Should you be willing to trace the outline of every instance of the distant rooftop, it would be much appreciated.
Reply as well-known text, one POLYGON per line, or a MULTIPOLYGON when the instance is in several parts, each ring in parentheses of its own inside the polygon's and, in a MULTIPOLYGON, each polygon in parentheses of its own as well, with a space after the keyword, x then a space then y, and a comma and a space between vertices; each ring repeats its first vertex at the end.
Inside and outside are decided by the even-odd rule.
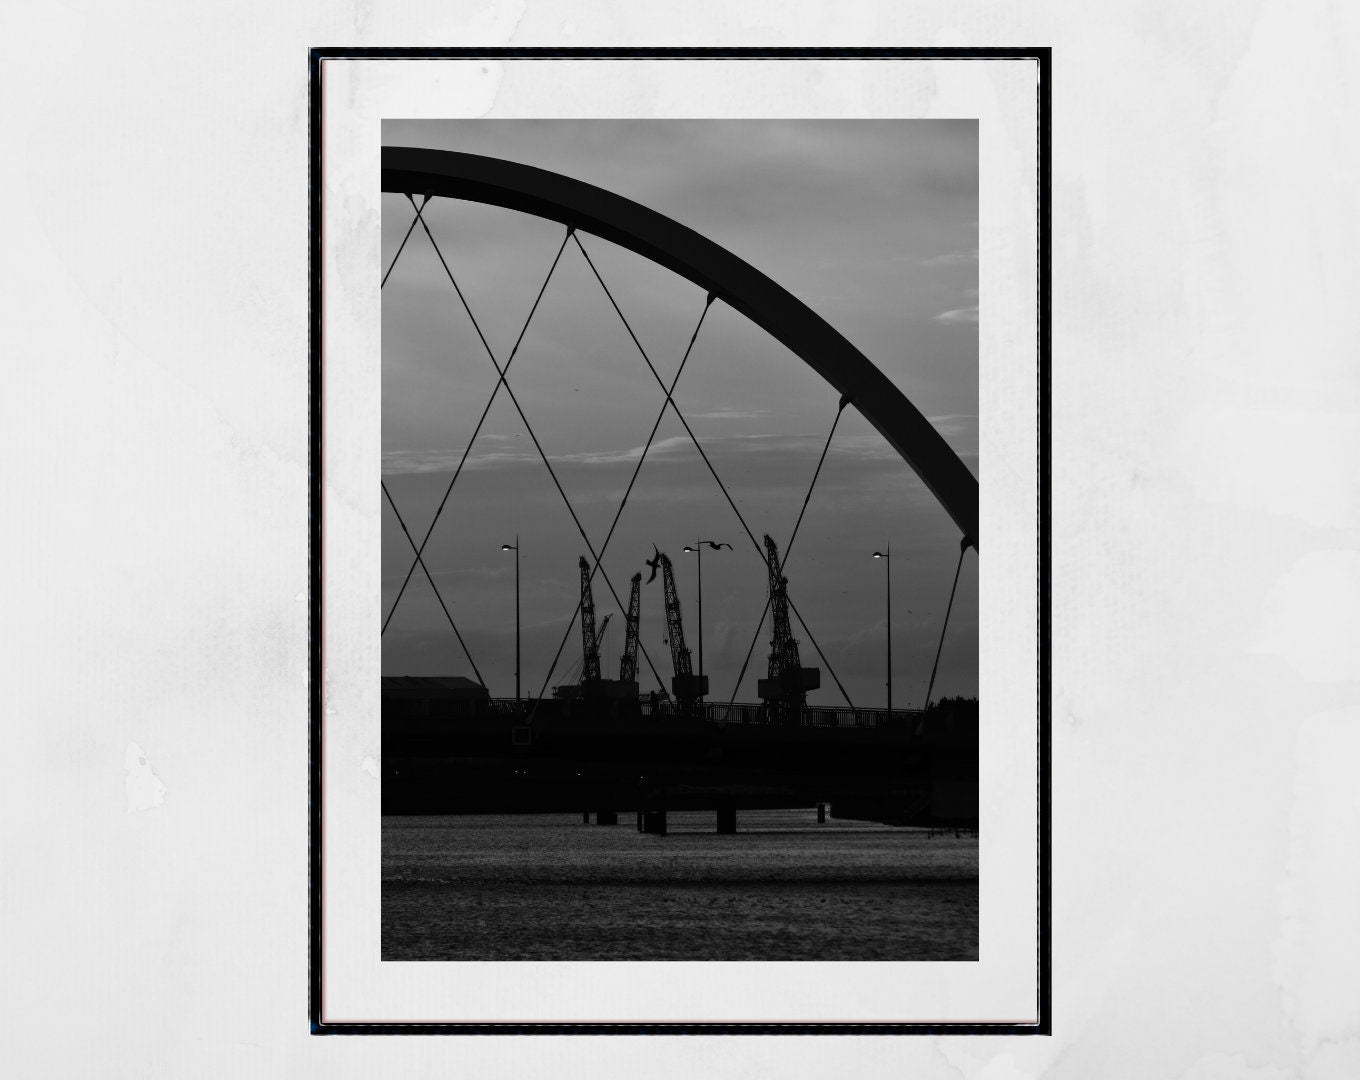
POLYGON ((473 680, 462 676, 386 676, 382 677, 382 690, 453 690, 485 692, 485 687, 473 680))

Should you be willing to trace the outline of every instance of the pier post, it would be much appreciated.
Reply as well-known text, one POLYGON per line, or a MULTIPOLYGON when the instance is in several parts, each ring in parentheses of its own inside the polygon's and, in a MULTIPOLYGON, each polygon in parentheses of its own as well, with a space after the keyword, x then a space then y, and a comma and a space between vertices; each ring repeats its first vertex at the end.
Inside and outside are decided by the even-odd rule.
POLYGON ((735 834, 737 830, 737 817, 735 803, 728 801, 724 801, 718 805, 716 816, 717 834, 735 834))
POLYGON ((590 824, 590 813, 588 809, 585 810, 583 810, 582 817, 582 824, 590 824))
POLYGON ((643 832, 644 828, 644 816, 643 811, 640 809, 636 811, 636 827, 638 832, 643 832))
POLYGON ((826 821, 826 804, 820 801, 817 805, 817 820, 818 824, 824 824, 826 821))
POLYGON ((596 824, 602 826, 612 826, 617 825, 617 811, 613 809, 607 809, 601 808, 596 811, 596 824))
POLYGON ((648 834, 665 836, 667 832, 666 810, 662 809, 643 811, 643 831, 648 834))

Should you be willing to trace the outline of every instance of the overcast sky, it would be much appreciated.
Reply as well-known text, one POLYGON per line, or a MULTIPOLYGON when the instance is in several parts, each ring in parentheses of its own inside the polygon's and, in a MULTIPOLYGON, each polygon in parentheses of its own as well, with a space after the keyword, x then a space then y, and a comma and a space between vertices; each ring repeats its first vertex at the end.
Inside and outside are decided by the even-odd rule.
MULTIPOLYGON (((977 131, 973 121, 471 121, 386 121, 384 143, 484 153, 546 168, 607 188, 669 216, 741 256, 817 311, 897 384, 977 475, 977 131)), ((885 579, 872 551, 892 544, 894 705, 921 704, 958 555, 959 531, 910 468, 851 406, 843 415, 786 568, 790 595, 827 658, 824 662, 795 620, 804 664, 823 667, 823 687, 809 701, 843 705, 827 662, 857 705, 882 705, 885 695, 885 579)), ((520 535, 524 693, 538 693, 580 595, 577 560, 587 550, 504 388, 500 391, 426 550, 426 561, 493 696, 514 693, 514 558, 499 547, 520 535)), ((598 551, 665 397, 575 245, 567 247, 508 374, 510 384, 598 551)), ((765 531, 785 548, 837 408, 838 394, 789 351, 719 302, 710 311, 673 396, 758 540, 765 531)), ((383 291, 383 476, 410 530, 423 537, 497 377, 427 238, 417 227, 383 291)), ((764 565, 679 422, 667 411, 602 562, 622 601, 654 543, 672 557, 696 671, 699 627, 694 560, 680 549, 700 535, 734 545, 703 560, 703 653, 713 698, 729 699, 767 597, 764 565)), ((503 364, 565 233, 564 227, 512 211, 436 198, 424 215, 498 360, 503 364)), ((673 377, 706 299, 691 283, 603 240, 580 236, 662 378, 673 377)), ((428 585, 417 570, 382 641, 385 674, 472 674, 428 585)), ((977 555, 965 558, 934 696, 977 693, 977 555)), ((643 590, 641 641, 667 684, 671 673, 659 580, 643 590)), ((388 610, 411 560, 409 545, 384 504, 383 611, 388 610)), ((598 573, 594 585, 597 624, 614 611, 604 651, 606 675, 616 677, 624 616, 598 573)), ((413 214, 404 196, 384 195, 383 270, 390 265, 413 214)), ((771 630, 767 619, 737 698, 756 701, 755 680, 765 675, 771 630)), ((579 627, 572 627, 551 685, 564 681, 581 659, 579 627)), ((638 672, 644 692, 656 684, 641 655, 638 672)))

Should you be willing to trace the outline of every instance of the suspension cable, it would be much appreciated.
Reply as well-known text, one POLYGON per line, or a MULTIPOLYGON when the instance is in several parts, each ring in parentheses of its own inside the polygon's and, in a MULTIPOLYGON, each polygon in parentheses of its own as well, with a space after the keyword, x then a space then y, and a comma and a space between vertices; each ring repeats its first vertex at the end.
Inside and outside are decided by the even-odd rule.
POLYGON ((808 626, 791 598, 786 596, 790 609, 798 620, 804 632, 828 670, 849 707, 855 709, 853 702, 835 672, 825 654, 820 647, 808 626))
MULTIPOLYGON (((383 276, 380 288, 384 287, 404 249, 425 205, 429 202, 430 196, 425 194, 421 207, 417 208, 416 213, 411 222, 387 270, 383 276)), ((407 197, 414 205, 414 201, 408 192, 407 197)))
MULTIPOLYGON (((822 660, 851 710, 856 708, 827 658, 793 602, 786 592, 785 596, 791 609, 802 627, 806 636, 822 660)), ((728 704, 729 710, 734 703, 760 635, 765 617, 768 613, 772 598, 767 595, 766 603, 741 668, 728 704)))
MULTIPOLYGON (((536 434, 488 343, 437 243, 422 217, 421 223, 464 309, 473 325, 489 359, 499 376, 498 386, 503 385, 549 474, 598 569, 616 603, 620 608, 624 606, 606 571, 598 565, 599 558, 578 516, 536 434)), ((641 651, 659 682, 660 677, 645 647, 640 644, 641 651)), ((574 236, 574 229, 568 229, 568 240, 574 236)))
MULTIPOLYGON (((837 426, 844 410, 851 400, 848 396, 842 396, 839 401, 837 411, 803 502, 800 512, 785 549, 781 564, 781 570, 786 565, 794 543, 797 537, 803 518, 819 476, 837 426)), ((729 703, 729 709, 734 704, 764 623, 765 618, 769 611, 772 598, 767 594, 767 599, 742 666, 729 703)), ((832 671, 828 662, 828 670, 832 671)))
POLYGON ((728 704, 729 715, 738 694, 763 626, 764 619, 769 610, 771 599, 767 592, 766 603, 734 686, 733 692, 728 704))
MULTIPOLYGON (((470 665, 480 685, 486 686, 481 675, 432 576, 421 555, 417 552, 416 559, 424 573, 470 665)), ((401 528, 412 548, 415 549, 415 543, 385 483, 381 482, 382 490, 401 528)))
POLYGON ((923 709, 928 708, 946 632, 963 560, 969 545, 967 537, 960 541, 960 552, 957 566, 939 642, 929 682, 923 709))
MULTIPOLYGON (((666 401, 672 408, 741 524, 762 562, 768 567, 768 561, 763 550, 693 432, 678 406, 667 391, 666 401)), ((578 237, 575 241, 625 327, 652 374, 664 392, 666 387, 640 342, 578 237)))
POLYGON ((837 426, 844 410, 851 400, 848 396, 842 396, 839 401, 835 418, 827 437, 794 527, 781 560, 781 568, 787 565, 788 559, 819 476, 837 426))
MULTIPOLYGON (((599 551, 601 560, 608 547, 646 457, 654 440, 661 421, 665 416, 667 405, 663 402, 607 533, 599 551)), ((672 392, 687 363, 707 314, 715 298, 713 294, 708 294, 700 316, 670 387, 672 392)), ((582 600, 578 597, 577 603, 544 681, 538 700, 541 701, 580 611, 582 600)), ((590 575, 591 581, 599 564, 598 559, 590 575)), ((664 685, 658 676, 658 683, 664 691, 664 685)))
MULTIPOLYGON (((768 566, 768 561, 753 533, 673 397, 673 390, 688 358, 708 310, 715 297, 710 293, 679 369, 668 388, 656 369, 634 331, 573 228, 569 228, 521 330, 504 368, 497 361, 483 332, 423 216, 423 211, 430 199, 428 193, 418 207, 409 192, 406 196, 415 210, 415 215, 383 280, 385 284, 417 223, 421 225, 431 243, 442 266, 498 375, 498 380, 469 441, 427 532, 420 545, 416 545, 398 511, 384 483, 383 490, 415 554, 415 559, 412 563, 383 626, 384 633, 415 569, 419 565, 430 583, 474 671, 476 667, 423 559, 423 551, 461 471, 474 442, 501 386, 504 386, 532 441, 583 540, 595 561, 590 577, 598 570, 605 581, 616 603, 622 607, 622 601, 601 564, 601 559, 614 532, 634 483, 668 405, 674 411, 736 516, 762 561, 768 566), (551 277, 569 240, 574 240, 653 376, 665 393, 665 400, 619 506, 601 549, 597 554, 551 464, 536 435, 506 378, 510 363, 516 354, 551 277)), ((842 397, 830 432, 818 463, 781 563, 785 563, 804 516, 841 414, 850 399, 842 397)), ((817 651, 849 705, 855 707, 795 605, 790 599, 790 606, 809 640, 817 651)), ((567 640, 580 608, 580 599, 577 604, 538 698, 540 702, 567 640)), ((733 700, 744 676, 769 607, 768 597, 735 689, 733 700)), ((639 640, 639 645, 658 684, 664 685, 644 645, 639 640)), ((953 596, 951 591, 951 608, 953 596)))
MULTIPOLYGON (((768 566, 768 560, 758 541, 731 496, 726 486, 720 478, 680 409, 673 399, 644 349, 596 267, 578 236, 573 234, 573 238, 578 248, 582 253, 597 280, 606 294, 652 374, 666 394, 666 400, 680 421, 733 511, 761 559, 768 566)), ((799 615, 799 621, 818 652, 847 702, 853 709, 853 704, 827 660, 799 615)), ((838 407, 837 422, 848 400, 843 397, 838 407)), ((797 613, 796 609, 790 599, 790 607, 797 613)), ((821 462, 819 461, 818 472, 820 472, 821 462)), ((826 454, 823 450, 823 460, 826 454)))
MULTIPOLYGON (((498 379, 470 437, 452 477, 437 508, 429 527, 417 550, 417 556, 422 554, 449 497, 459 477, 473 445, 487 417, 512 362, 532 320, 571 234, 568 230, 545 277, 503 370, 498 379)), ((383 633, 391 620, 417 564, 413 561, 383 624, 383 633)))

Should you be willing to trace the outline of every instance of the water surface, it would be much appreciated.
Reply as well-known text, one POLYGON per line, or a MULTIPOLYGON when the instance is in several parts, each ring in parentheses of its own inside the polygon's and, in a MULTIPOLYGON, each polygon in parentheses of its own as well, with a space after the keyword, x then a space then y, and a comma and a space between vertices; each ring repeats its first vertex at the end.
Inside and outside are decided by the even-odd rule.
POLYGON ((670 812, 666 838, 639 834, 632 814, 621 814, 619 826, 583 825, 579 815, 493 815, 383 818, 382 951, 384 960, 974 960, 978 953, 978 839, 833 819, 817 825, 815 810, 741 811, 736 835, 716 835, 714 812, 670 812))

